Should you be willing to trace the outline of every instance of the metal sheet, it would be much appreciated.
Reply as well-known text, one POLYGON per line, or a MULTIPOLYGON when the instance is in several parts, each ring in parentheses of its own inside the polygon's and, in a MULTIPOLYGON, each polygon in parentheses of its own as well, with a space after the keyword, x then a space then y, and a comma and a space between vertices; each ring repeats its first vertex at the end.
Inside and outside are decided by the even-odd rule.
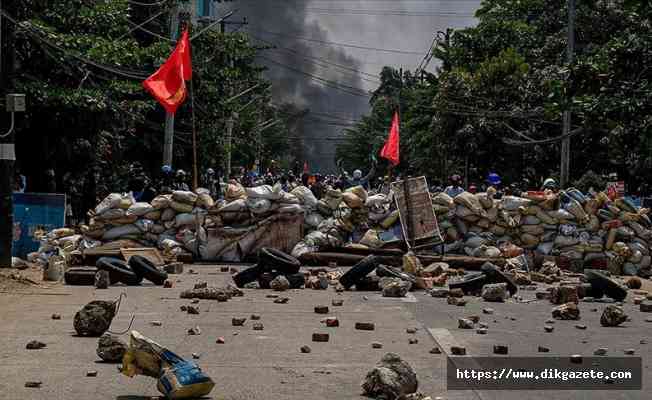
POLYGON ((397 207, 399 211, 402 226, 406 240, 411 241, 425 239, 431 239, 435 244, 443 242, 438 226, 437 220, 433 209, 432 202, 425 177, 419 177, 415 178, 410 178, 406 181, 401 181, 393 182, 391 185, 397 207), (407 194, 405 189, 407 186, 407 194))

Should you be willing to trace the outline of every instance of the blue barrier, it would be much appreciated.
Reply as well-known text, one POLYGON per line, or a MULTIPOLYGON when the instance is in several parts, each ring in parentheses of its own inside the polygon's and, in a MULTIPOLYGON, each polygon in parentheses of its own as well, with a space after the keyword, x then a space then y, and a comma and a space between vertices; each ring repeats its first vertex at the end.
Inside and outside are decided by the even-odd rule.
POLYGON ((28 253, 38 250, 39 245, 39 241, 34 238, 34 231, 41 230, 46 232, 65 226, 65 220, 66 198, 65 194, 20 193, 13 193, 14 213, 14 233, 13 240, 12 255, 18 257, 25 258, 28 253))

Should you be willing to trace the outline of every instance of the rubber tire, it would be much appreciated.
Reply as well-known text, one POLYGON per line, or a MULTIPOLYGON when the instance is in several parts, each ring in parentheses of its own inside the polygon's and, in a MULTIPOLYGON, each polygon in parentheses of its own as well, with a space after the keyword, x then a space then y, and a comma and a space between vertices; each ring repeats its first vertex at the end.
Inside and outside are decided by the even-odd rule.
POLYGON ((259 252, 259 265, 267 272, 276 271, 285 274, 293 274, 298 273, 301 266, 301 264, 299 260, 279 250, 272 248, 262 248, 259 252))
POLYGON ((380 281, 379 277, 375 275, 369 275, 364 277, 356 283, 356 291, 371 291, 376 292, 381 290, 379 285, 380 281))
POLYGON ((94 267, 71 267, 65 272, 64 276, 64 280, 67 285, 84 286, 94 286, 95 278, 95 274, 97 273, 98 269, 94 267))
POLYGON ((392 267, 380 264, 376 268, 376 275, 380 277, 387 277, 398 278, 409 282, 415 284, 417 280, 413 275, 405 272, 400 271, 392 267))
POLYGON ((507 283, 507 289, 510 293, 510 296, 514 296, 518 290, 518 286, 502 271, 492 264, 486 262, 481 268, 482 272, 487 276, 487 282, 485 282, 489 284, 498 283, 507 283))
POLYGON ((258 277, 258 281, 260 289, 271 289, 270 283, 275 277, 279 275, 280 274, 276 274, 273 272, 264 272, 258 277))
POLYGON ((378 264, 378 258, 372 255, 366 257, 362 260, 349 269, 345 274, 341 276, 339 280, 343 287, 347 289, 355 285, 370 273, 375 270, 378 264))
POLYGON ((584 270, 587 280, 591 285, 594 291, 603 292, 607 296, 617 301, 622 301, 626 298, 628 289, 605 275, 601 272, 596 270, 584 270))
POLYGON ((129 260, 128 264, 135 274, 142 278, 146 279, 159 286, 163 285, 168 276, 164 271, 160 271, 151 261, 144 257, 137 255, 133 255, 129 260))
POLYGON ((474 273, 476 274, 465 275, 461 280, 454 281, 448 284, 449 289, 461 289, 465 295, 469 295, 476 294, 481 292, 484 285, 488 283, 487 280, 487 276, 483 273, 474 273))
POLYGON ((247 269, 240 272, 233 276, 233 280, 238 288, 242 288, 248 283, 256 281, 264 271, 263 272, 263 268, 258 265, 247 269))
POLYGON ((134 273, 129 267, 127 263, 120 259, 109 257, 103 257, 97 260, 96 265, 99 270, 104 270, 109 272, 111 283, 121 282, 127 285, 132 286, 138 285, 142 282, 142 278, 134 273))
POLYGON ((286 275, 285 276, 288 280, 290 283, 290 288, 293 289, 299 289, 305 285, 305 274, 300 272, 298 273, 286 275))

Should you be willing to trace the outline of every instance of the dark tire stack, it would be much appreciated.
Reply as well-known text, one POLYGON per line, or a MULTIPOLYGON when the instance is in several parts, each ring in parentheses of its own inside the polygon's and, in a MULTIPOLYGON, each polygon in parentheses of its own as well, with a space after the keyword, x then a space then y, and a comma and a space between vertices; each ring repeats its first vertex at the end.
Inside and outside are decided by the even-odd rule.
POLYGON ((160 270, 149 260, 141 256, 135 255, 130 258, 128 263, 120 259, 112 257, 103 257, 97 260, 96 267, 73 267, 66 271, 64 278, 67 285, 76 285, 93 286, 95 282, 95 274, 99 271, 108 271, 111 284, 120 283, 131 286, 140 285, 143 279, 149 280, 156 285, 163 285, 167 277, 167 273, 160 270))
POLYGON ((258 257, 259 261, 257 265, 244 270, 235 275, 233 279, 236 285, 241 288, 250 282, 258 281, 260 288, 269 288, 269 283, 276 277, 280 275, 284 275, 290 283, 290 288, 301 288, 305 283, 305 278, 303 274, 298 272, 302 264, 297 259, 281 251, 271 248, 262 248, 259 252, 258 257))

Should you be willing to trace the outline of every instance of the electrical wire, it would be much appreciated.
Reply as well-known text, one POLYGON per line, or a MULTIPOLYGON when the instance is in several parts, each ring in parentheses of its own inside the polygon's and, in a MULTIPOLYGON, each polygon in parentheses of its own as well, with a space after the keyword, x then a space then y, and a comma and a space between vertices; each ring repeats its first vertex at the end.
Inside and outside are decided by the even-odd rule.
POLYGON ((127 0, 127 3, 140 6, 149 7, 156 7, 169 3, 169 0, 161 0, 157 2, 153 3, 146 3, 138 1, 132 0, 127 0))
POLYGON ((332 15, 347 15, 382 16, 398 16, 421 17, 446 17, 469 18, 474 17, 474 14, 468 13, 446 12, 414 11, 390 10, 379 10, 357 9, 344 9, 322 8, 311 8, 309 7, 304 10, 308 13, 332 15))

